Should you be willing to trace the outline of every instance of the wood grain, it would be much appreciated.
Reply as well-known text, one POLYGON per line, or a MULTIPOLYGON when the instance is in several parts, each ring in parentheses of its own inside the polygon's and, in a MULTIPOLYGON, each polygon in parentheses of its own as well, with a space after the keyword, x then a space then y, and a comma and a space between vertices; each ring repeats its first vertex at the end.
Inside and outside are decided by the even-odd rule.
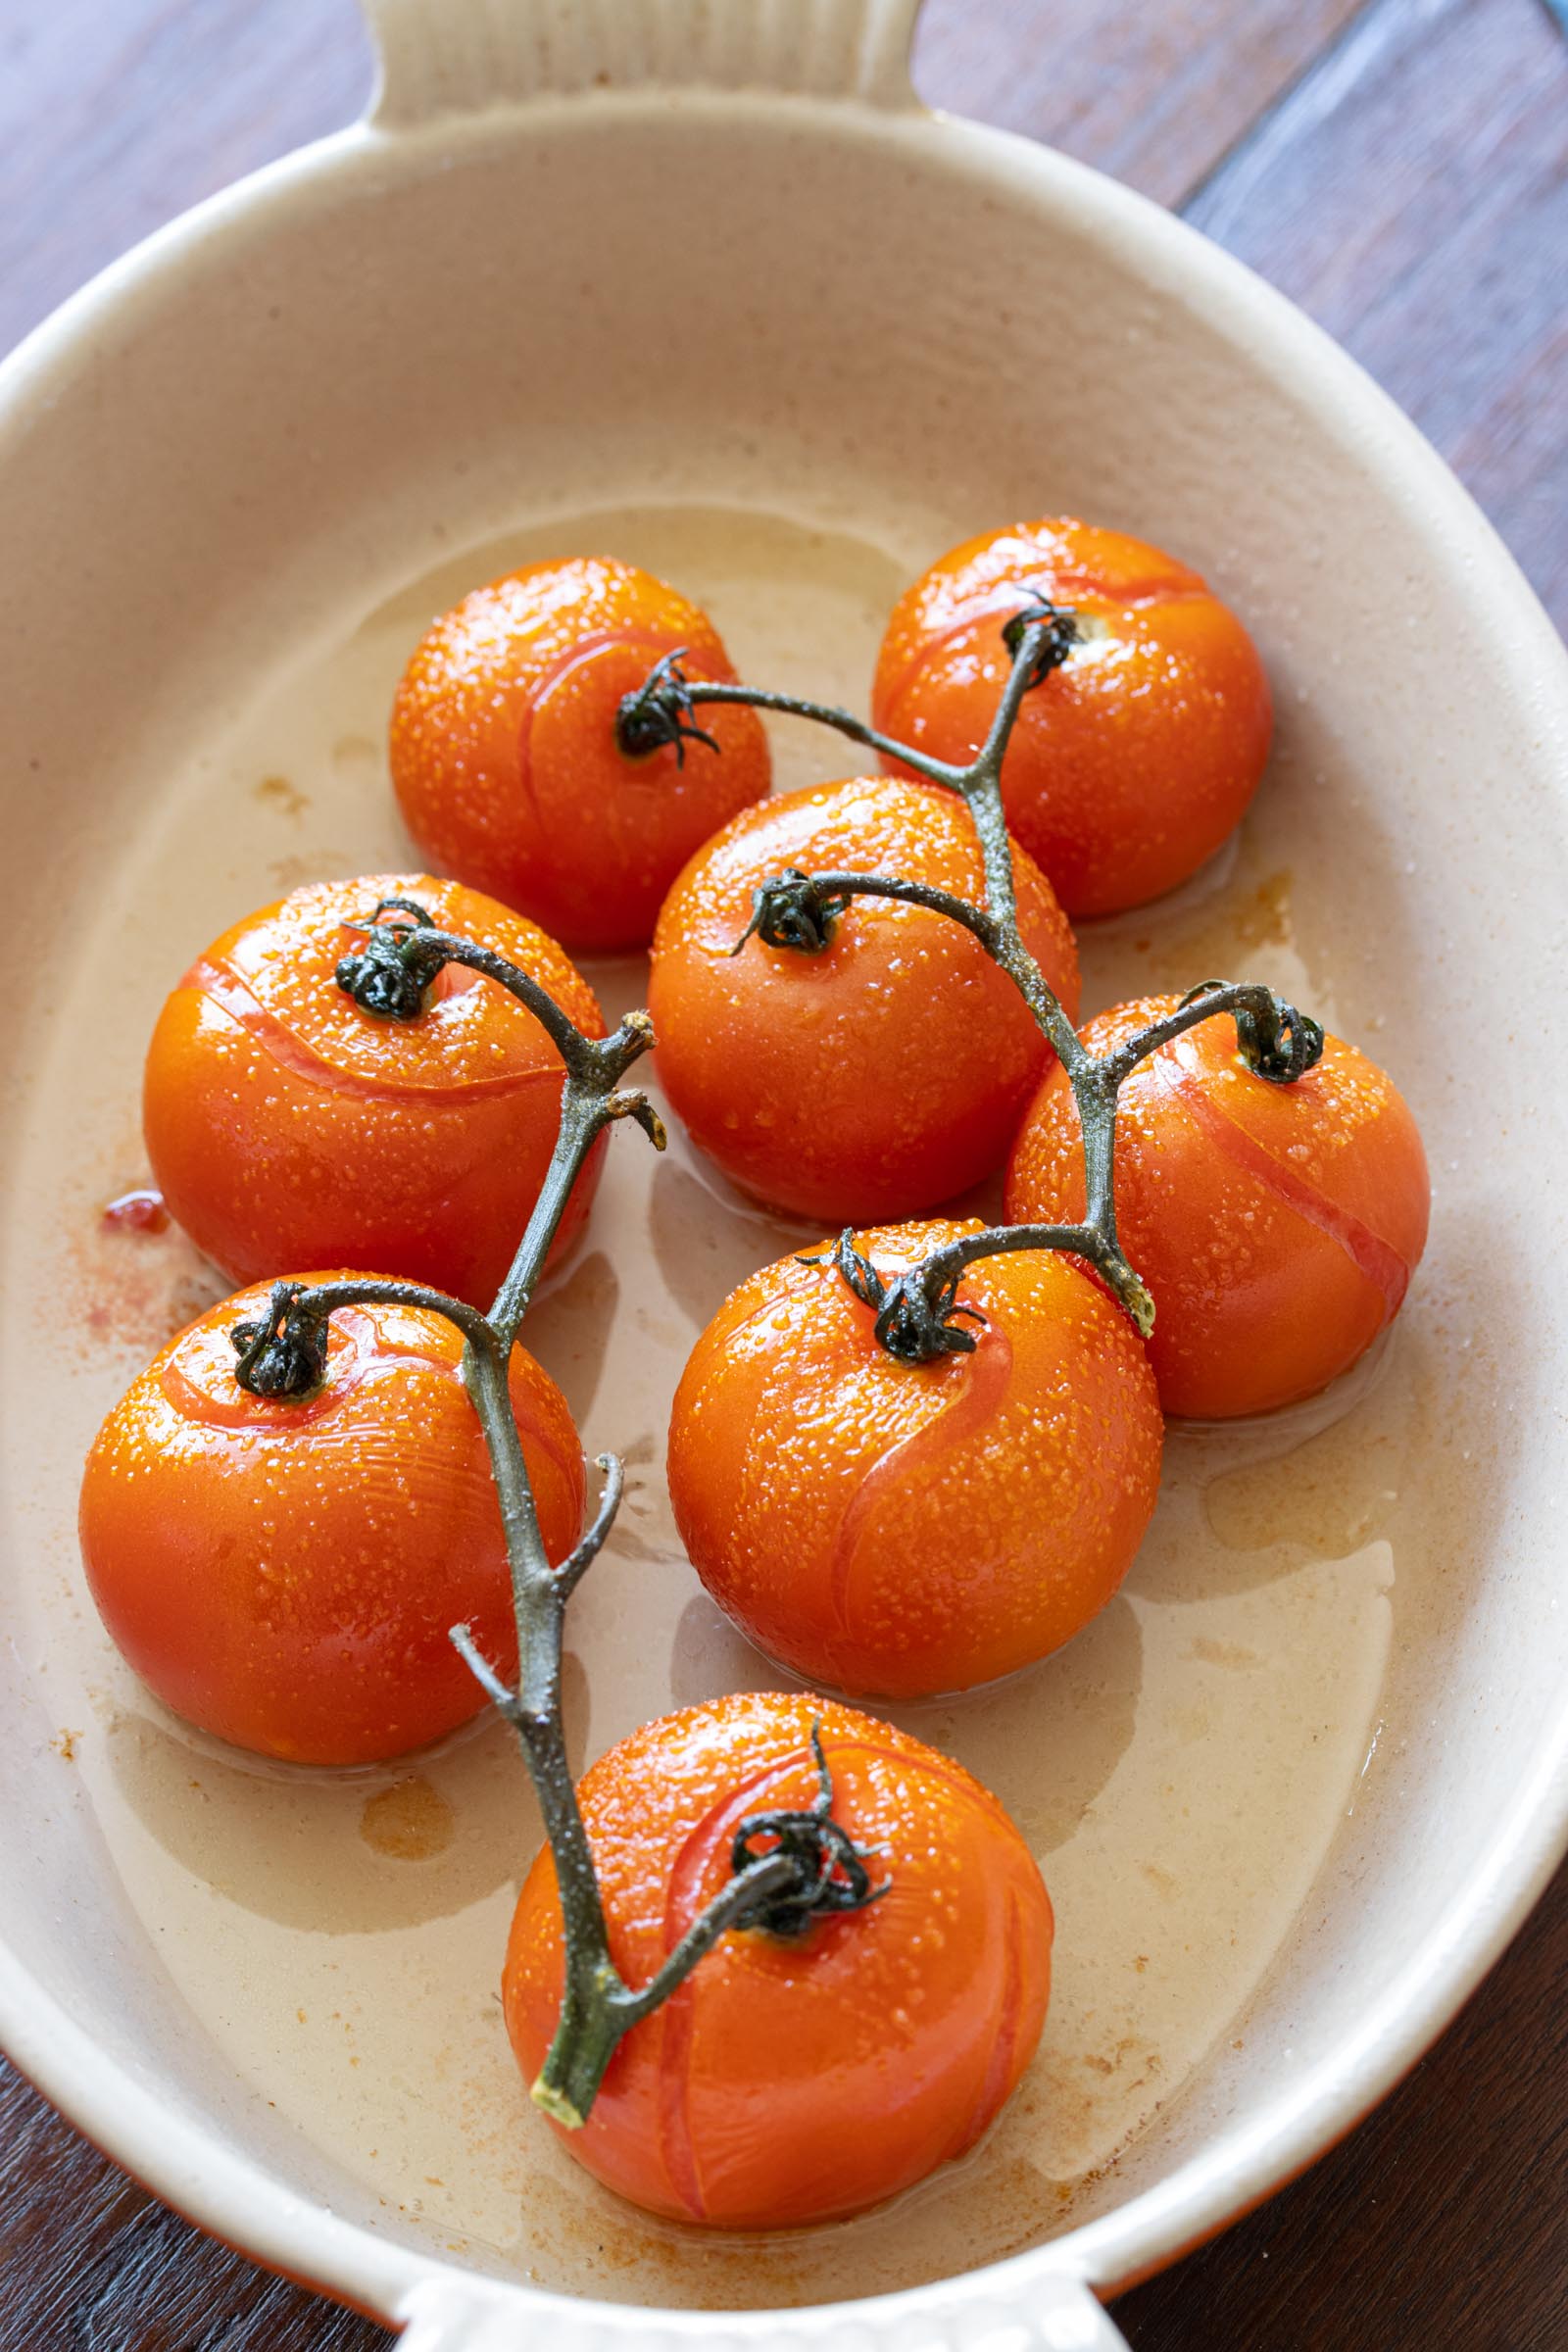
POLYGON ((1143 0, 991 0, 982 10, 971 0, 926 0, 915 40, 914 76, 922 97, 951 111, 1043 140, 1118 177, 1167 206, 1176 208, 1355 14, 1357 0, 1170 0, 1155 9, 1143 0))
MULTIPOLYGON (((930 101, 1047 138, 1172 204, 1304 303, 1389 385, 1482 498, 1562 619, 1568 612, 1568 50, 1541 0, 929 0, 917 46, 916 79, 930 101)), ((1568 2352, 1568 2024, 1558 1989, 1568 1979, 1568 1873, 1461 2019, 1381 2111, 1306 2177, 1248 2221, 1117 2306, 1136 2352, 1568 2352)), ((353 118, 370 85, 369 47, 350 0, 0 0, 0 350, 150 228, 235 176, 353 118)), ((16 2075, 0 2067, 0 2352, 373 2352, 386 2332, 253 2268, 169 2214, 74 2134, 16 2075)))
POLYGON ((1426 431, 1497 524, 1561 627, 1568 625, 1568 40, 1538 0, 1381 0, 1185 205, 1187 218, 1281 286, 1350 350, 1426 431))

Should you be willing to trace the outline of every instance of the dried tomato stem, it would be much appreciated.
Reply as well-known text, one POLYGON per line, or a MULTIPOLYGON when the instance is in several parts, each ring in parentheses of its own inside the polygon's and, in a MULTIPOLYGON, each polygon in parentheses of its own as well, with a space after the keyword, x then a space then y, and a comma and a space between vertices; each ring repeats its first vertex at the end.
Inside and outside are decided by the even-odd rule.
POLYGON ((325 1323, 334 1309, 356 1303, 400 1303, 443 1315, 466 1340, 463 1375, 485 1438, 509 1558, 519 1662, 516 1689, 509 1687, 463 1625, 450 1638, 483 1690, 518 1737, 556 1864, 565 1946, 564 1987, 557 2032, 531 2095, 557 2121, 573 2128, 585 2121, 618 2040, 670 1995, 726 1929, 766 1922, 782 1902, 804 1917, 831 1891, 826 1876, 808 1878, 799 1853, 779 1847, 740 1866, 645 1985, 628 1987, 612 1962, 602 1897, 564 1739, 562 1676, 565 1612, 571 1593, 611 1534, 623 1489, 623 1466, 612 1454, 598 1457, 605 1483, 597 1512, 573 1550, 557 1568, 548 1561, 512 1399, 509 1373, 512 1349, 576 1182, 601 1133, 617 1118, 632 1117, 662 1150, 664 1131, 646 1097, 619 1082, 654 1041, 647 1012, 633 1011, 608 1039, 586 1037, 531 977, 476 943, 440 931, 415 901, 384 901, 362 926, 367 948, 339 963, 338 984, 378 1018, 416 1018, 442 965, 458 961, 505 987, 541 1020, 565 1067, 558 1135, 547 1175, 511 1268, 488 1314, 423 1286, 388 1281, 275 1286, 266 1318, 242 1327, 236 1346, 248 1365, 270 1354, 270 1394, 285 1394, 280 1375, 314 1387, 318 1382, 325 1323))
MULTIPOLYGON (((1012 858, 1002 795, 1003 760, 1025 697, 1062 661, 1072 639, 1065 614, 1037 599, 1006 624, 1004 635, 1013 656, 1008 677, 984 743, 966 767, 936 760, 872 729, 837 708, 679 675, 666 660, 621 707, 621 723, 646 723, 650 707, 664 709, 673 727, 684 710, 704 704, 739 701, 814 719, 956 791, 965 802, 976 829, 986 886, 983 909, 949 894, 892 876, 838 873, 817 877, 792 874, 762 886, 750 928, 769 939, 770 901, 782 906, 793 884, 799 906, 802 890, 816 893, 815 907, 830 924, 834 906, 861 894, 900 899, 944 914, 967 927, 1013 984, 1063 1065, 1077 1103, 1085 1141, 1088 1223, 1097 1230, 1105 1277, 1143 1330, 1152 1311, 1146 1289, 1119 1250, 1114 1206, 1114 1096, 1020 934, 1012 858)), ((798 945, 780 935, 775 918, 771 945, 798 945)))
MULTIPOLYGON (((983 907, 929 885, 887 874, 787 870, 758 888, 751 921, 732 954, 757 935, 764 946, 812 955, 828 946, 835 922, 857 895, 892 899, 939 913, 968 929, 1016 988, 1064 1068, 1079 1116, 1085 1170, 1085 1218, 1081 1225, 992 1228, 937 1251, 900 1277, 876 1283, 879 1342, 901 1359, 918 1363, 974 1344, 953 1317, 966 1313, 956 1301, 956 1280, 966 1266, 998 1251, 1034 1248, 1066 1251, 1092 1263, 1146 1339, 1153 1327, 1154 1302, 1118 1242, 1114 1178, 1117 1090, 1140 1061, 1199 1022, 1228 1011, 1236 1018, 1239 1050, 1251 1068, 1274 1083, 1293 1083, 1323 1051, 1322 1029, 1260 984, 1204 982, 1178 1009, 1103 1056, 1087 1049, 1022 938, 1002 787, 1004 758, 1026 696, 1065 661, 1078 634, 1073 615, 1035 593, 1001 631, 1013 660, 985 740, 967 766, 947 763, 880 733, 843 710, 764 690, 685 677, 678 655, 666 657, 620 706, 616 728, 624 751, 648 752, 662 742, 704 741, 693 714, 705 704, 740 703, 814 720, 957 793, 969 808, 981 852, 985 888, 983 907)), ((869 1274, 846 1234, 834 1255, 841 1274, 866 1299, 869 1274)))

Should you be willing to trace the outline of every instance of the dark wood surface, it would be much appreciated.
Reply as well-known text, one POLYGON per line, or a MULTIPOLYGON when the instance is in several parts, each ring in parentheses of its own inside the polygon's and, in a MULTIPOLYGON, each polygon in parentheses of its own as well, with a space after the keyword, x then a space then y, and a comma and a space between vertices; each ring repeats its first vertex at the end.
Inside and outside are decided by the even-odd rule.
MULTIPOLYGON (((1543 0, 928 0, 915 56, 919 88, 934 103, 1053 141, 1176 208, 1290 293, 1345 342, 1425 428, 1498 525, 1562 626, 1568 612, 1568 41, 1543 0)), ((1310 2174, 1218 2241, 1121 2300, 1116 2316, 1137 2352, 1568 2352, 1568 1873, 1457 2023, 1382 2110, 1310 2174)), ((369 49, 352 0, 0 0, 0 351, 105 263, 176 212, 255 166, 353 118, 370 84, 369 49)), ((256 2270, 161 2208, 75 2136, 17 2076, 0 2070, 0 2352, 372 2352, 385 2331, 256 2270)))

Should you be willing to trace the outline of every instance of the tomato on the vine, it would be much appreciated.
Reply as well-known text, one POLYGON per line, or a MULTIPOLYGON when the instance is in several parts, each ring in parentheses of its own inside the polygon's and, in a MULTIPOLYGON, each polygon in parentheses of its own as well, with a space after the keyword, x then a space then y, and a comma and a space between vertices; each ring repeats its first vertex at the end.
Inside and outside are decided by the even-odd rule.
MULTIPOLYGON (((587 1035, 605 1034, 594 994, 557 943, 513 911, 450 881, 400 873, 311 885, 234 925, 199 957, 164 1005, 147 1056, 143 1098, 144 1136, 155 1176, 174 1218, 233 1281, 253 1281, 296 1265, 350 1262, 427 1284, 486 1307, 498 1289, 525 1226, 555 1147, 564 1071, 559 1054, 535 1015, 498 984, 455 963, 440 971, 416 1019, 383 1019, 362 1008, 334 980, 337 962, 364 945, 364 926, 384 898, 412 899, 447 930, 466 935, 530 974, 587 1035)), ((555 1248, 564 1253, 585 1221, 603 1152, 595 1152, 567 1206, 555 1248)))
POLYGON ((896 607, 880 651, 871 704, 876 726, 920 751, 960 764, 972 759, 987 733, 1010 666, 1001 627, 1036 592, 1076 614, 1080 640, 1043 683, 1026 694, 1002 770, 1009 827, 1047 874, 1071 917, 1102 915, 1154 899, 1179 884, 1221 846, 1243 816, 1264 769, 1272 724, 1270 689, 1256 649, 1239 619, 1190 567, 1147 543, 1068 517, 1015 524, 970 540, 938 561, 896 607))
MULTIPOLYGON (((1112 1596, 1142 1541, 1156 1498, 1164 1425, 1143 1346, 1127 1315, 1072 1262, 1054 1252, 1023 1251, 987 1256, 963 1273, 956 1300, 976 1347, 920 1364, 897 1360, 874 1338, 874 1314, 827 1256, 781 1259, 740 1285, 699 1340, 674 1396, 667 1468, 677 1526, 707 1590, 761 1650, 808 1678, 855 1693, 911 1698, 985 1682, 1036 1661, 1071 1639, 1112 1596)), ((973 1221, 938 1221, 858 1234, 855 1246, 886 1279, 945 1243, 981 1228, 973 1221)))
MULTIPOLYGON (((1259 1412, 1313 1395, 1353 1364, 1397 1311, 1426 1241, 1430 1200, 1427 1165, 1416 1122, 1390 1078, 1355 1049, 1330 1035, 1318 1064, 1291 1084, 1272 1083, 1247 1065, 1232 1017, 1219 1014, 1159 1049, 1119 1089, 1115 1187, 1121 1246, 1154 1297, 1156 1315, 1149 1351, 1166 1411, 1187 1417, 1224 1418, 1259 1412)), ((1081 1130, 1069 1087, 1054 1073, 1043 1086, 1017 1139, 1007 1178, 1006 1214, 1018 1221, 1078 1219, 1084 1204, 1081 1130)), ((1175 998, 1152 998, 1111 1009, 1085 1025, 1084 1042, 1102 1054, 1176 1007, 1175 998)))
MULTIPOLYGON (((757 887, 786 870, 882 872, 940 888, 977 904, 985 895, 981 855, 970 814, 952 794, 886 776, 831 782, 778 797, 741 814, 689 863, 665 902, 656 933, 649 1001, 658 1038, 658 1066, 672 1104, 698 1144, 742 1187, 784 1210, 846 1223, 919 1212, 952 1197, 998 1166, 1051 1053, 1017 991, 970 933, 944 914, 879 898, 859 897, 832 920, 827 945, 815 954, 765 945, 756 935, 731 955, 752 917, 757 887)), ((1021 934, 1071 1016, 1080 985, 1073 937, 1050 888, 1030 858, 1014 852, 1021 934)))
POLYGON ((768 791, 770 765, 765 734, 755 711, 741 707, 703 710, 699 721, 719 749, 664 747, 633 758, 619 749, 614 728, 618 707, 664 656, 683 651, 686 676, 733 683, 735 674, 714 625, 699 608, 652 574, 615 559, 578 557, 530 565, 475 591, 432 625, 411 659, 394 701, 390 742, 392 776, 406 821, 428 861, 523 911, 574 949, 612 953, 647 946, 662 898, 683 863, 721 823, 768 791))
MULTIPOLYGON (((270 1290, 261 1285, 212 1307, 167 1346, 107 1417, 86 1461, 78 1523, 87 1581, 107 1628, 129 1664, 167 1706, 209 1733, 254 1752, 313 1764, 366 1763, 419 1747, 472 1717, 487 1701, 447 1637, 454 1624, 467 1624, 480 1650, 503 1675, 515 1672, 516 1642, 501 1516, 480 1425, 460 1376, 463 1341, 447 1319, 422 1309, 372 1303, 332 1314, 323 1377, 305 1396, 257 1397, 235 1380, 234 1325, 266 1314, 270 1290)), ((520 1347, 512 1355, 511 1394, 547 1551, 558 1562, 574 1544, 584 1516, 585 1475, 580 1443, 564 1396, 520 1347)), ((303 1281, 364 1280, 365 1276, 318 1274, 303 1281)))
MULTIPOLYGON (((606 1908, 612 1959, 629 1984, 647 1983, 696 1915, 731 1877, 734 1835, 750 1814, 811 1805, 819 1786, 809 1738, 817 1722, 832 1783, 832 1816, 865 1849, 867 1868, 887 1890, 860 1910, 814 1920, 787 1938, 760 1928, 725 1935, 677 1992, 619 2044, 586 2124, 564 2142, 596 2177, 642 2207, 683 2221, 746 2230, 796 2227, 855 2212, 898 2192, 973 2144, 1001 2109, 1032 2057, 1045 2017, 1050 1980, 1052 1910, 1034 1858, 999 1802, 956 1764, 890 1726, 808 1695, 739 1693, 653 1722, 620 1742, 588 1771, 579 1793, 606 1908)), ((502 1983, 508 2028, 524 2078, 536 2075, 555 2030, 564 1983, 563 1942, 555 1865, 547 1846, 533 1864, 515 1913, 502 1983)))

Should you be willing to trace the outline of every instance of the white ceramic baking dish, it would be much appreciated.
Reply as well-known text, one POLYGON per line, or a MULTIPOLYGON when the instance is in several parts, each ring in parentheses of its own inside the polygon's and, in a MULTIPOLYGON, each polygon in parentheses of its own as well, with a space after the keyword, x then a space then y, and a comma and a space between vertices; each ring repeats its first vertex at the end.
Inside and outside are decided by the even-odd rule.
MULTIPOLYGON (((906 0, 377 0, 385 79, 371 119, 208 203, 119 264, 39 330, 0 372, 0 683, 6 797, 4 1508, 0 2031, 14 2056, 80 2127, 175 2205, 259 2257, 396 2322, 411 2352, 514 2344, 1114 2344, 1098 2300, 1222 2225, 1344 2132, 1435 2035, 1517 1926, 1562 1849, 1568 1815, 1568 1613, 1559 1608, 1561 1441, 1564 1116, 1545 1057, 1563 988, 1565 664, 1559 644, 1488 524, 1383 396, 1287 303, 1155 208, 1046 151, 924 113, 906 84, 906 0), (1177 1440, 1159 1530, 1114 1607, 1063 1658, 999 1693, 902 1713, 992 1781, 1038 1842, 1060 1914, 1059 1990, 1037 2070, 983 2150, 901 2208, 833 2232, 722 2245, 629 2215, 575 2171, 521 2100, 491 1993, 509 1898, 538 1833, 514 1762, 492 1733, 363 1782, 264 1774, 187 1740, 118 1667, 82 1599, 72 1536, 76 1469, 96 1418, 168 1329, 214 1287, 174 1239, 105 1238, 95 1209, 141 1171, 134 1108, 141 1045, 162 993, 210 934, 304 875, 399 861, 379 742, 389 685, 425 616, 515 556, 596 544, 653 563, 710 603, 750 676, 857 700, 892 593, 941 548, 997 520, 1062 508, 1135 529, 1199 563, 1257 630, 1279 689, 1279 755, 1237 857, 1181 900, 1086 942, 1091 1000, 1228 969, 1270 977, 1391 1065, 1427 1128, 1439 1195, 1431 1256, 1394 1345, 1349 1393, 1277 1426, 1177 1440)), ((572 1727, 585 1753, 676 1699, 769 1676, 701 1599, 671 1532, 657 1471, 662 1415, 689 1339, 732 1282, 787 1240, 676 1151, 665 1167, 621 1136, 588 1248, 530 1327, 598 1446, 629 1446, 644 1483, 575 1609, 572 1727)), ((831 772, 832 748, 780 734, 784 776, 831 772)), ((617 1004, 641 987, 625 966, 595 975, 617 1004)))

